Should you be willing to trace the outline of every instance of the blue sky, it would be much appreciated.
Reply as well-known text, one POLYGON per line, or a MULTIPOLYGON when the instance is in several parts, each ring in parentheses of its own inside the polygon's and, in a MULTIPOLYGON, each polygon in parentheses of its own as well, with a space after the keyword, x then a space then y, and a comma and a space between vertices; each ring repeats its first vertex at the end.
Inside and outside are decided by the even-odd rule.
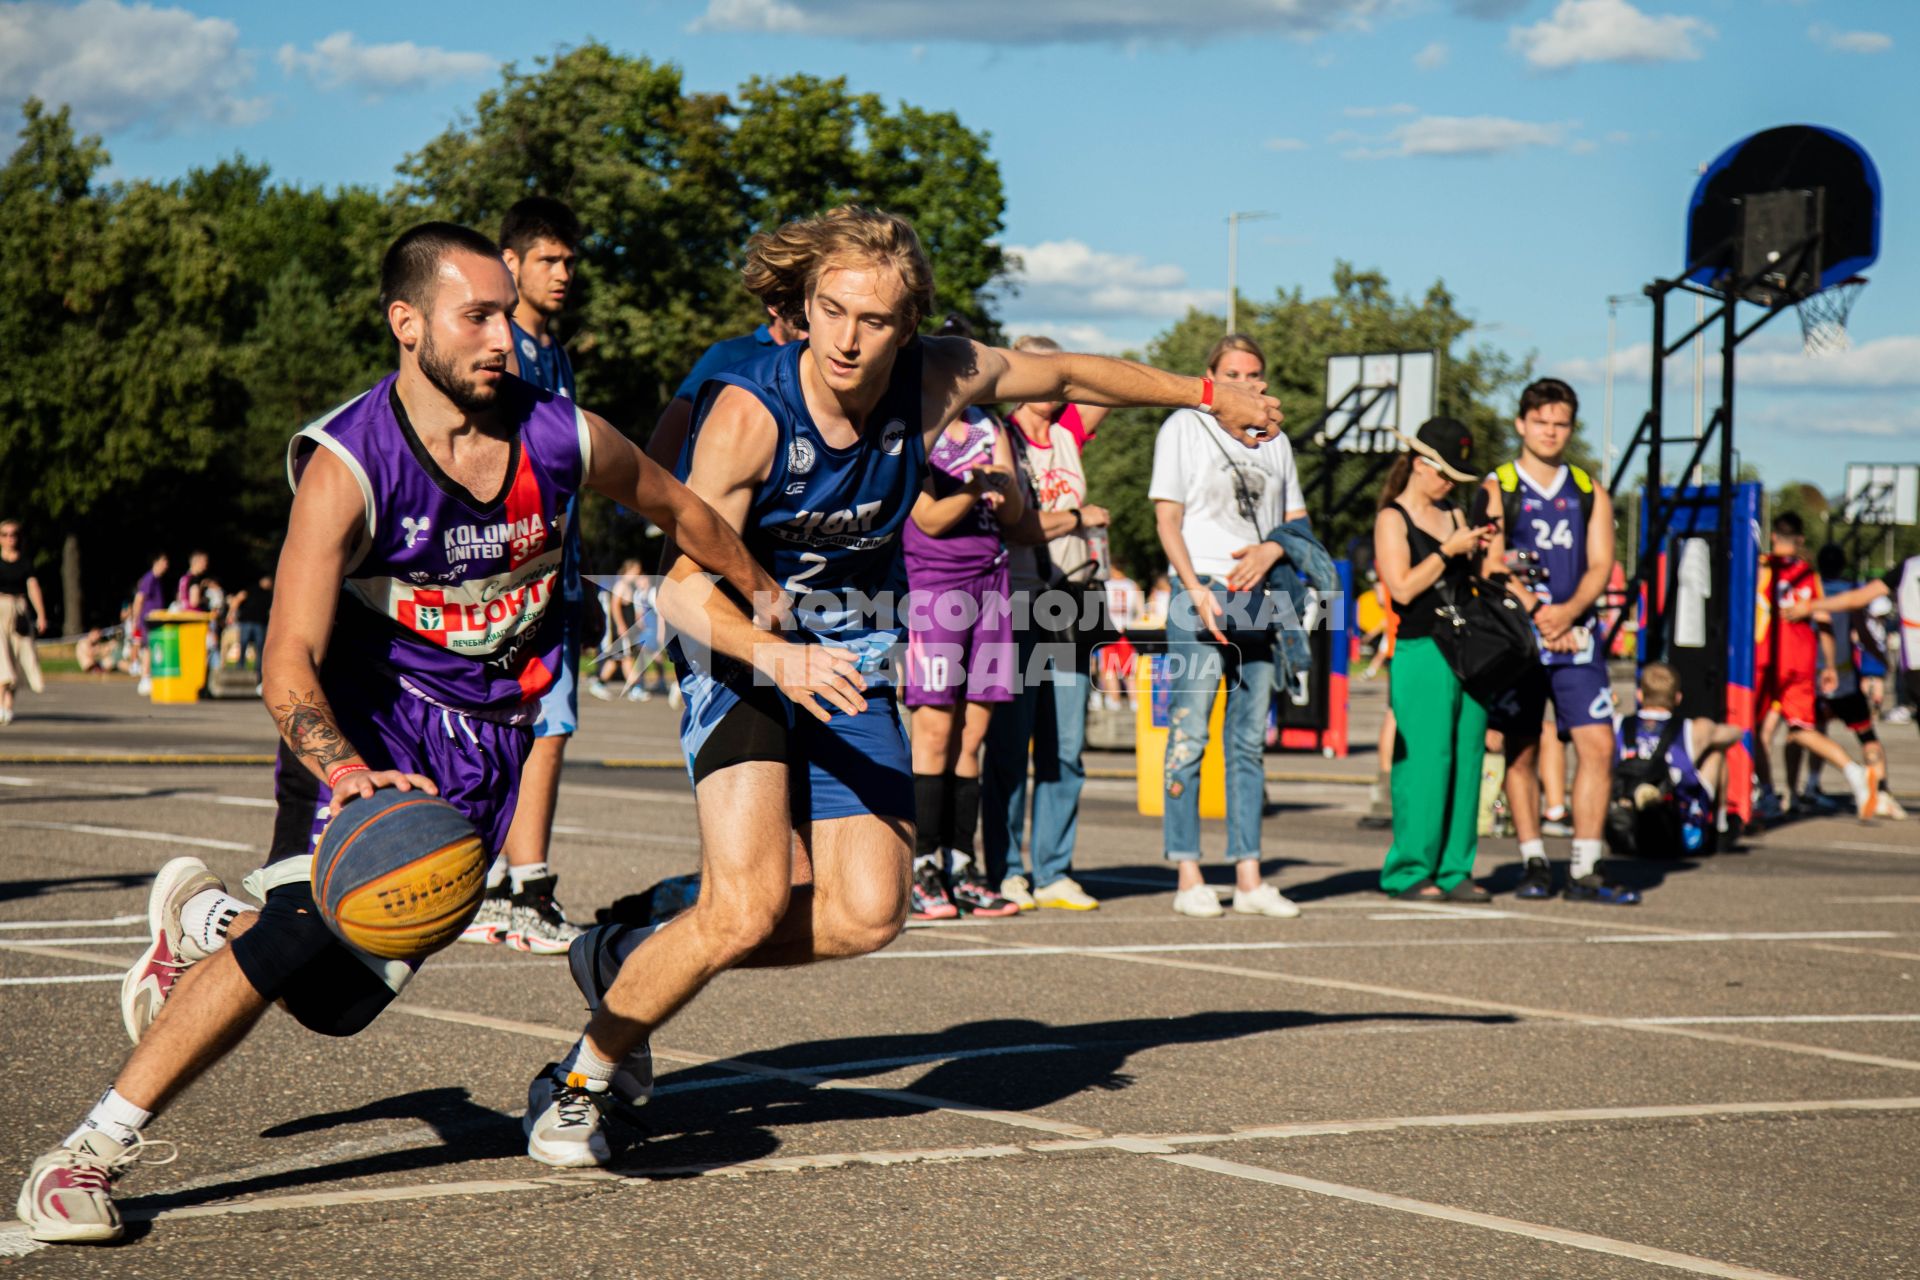
MULTIPOLYGON (((1803 358, 1791 316, 1742 348, 1739 446, 1773 484, 1796 478, 1837 489, 1846 461, 1920 461, 1920 268, 1920 153, 1910 122, 1920 6, 1863 0, 1184 0, 629 0, 550 5, 339 0, 326 7, 0 0, 0 95, 71 101, 82 124, 106 134, 118 176, 170 176, 240 151, 295 182, 387 184, 399 159, 449 124, 511 62, 591 38, 682 66, 692 89, 727 91, 752 74, 845 74, 856 88, 956 113, 991 136, 1008 195, 1005 240, 1027 263, 1022 291, 1002 308, 1011 325, 1102 350, 1142 343, 1192 304, 1223 306, 1229 209, 1277 213, 1241 229, 1239 284, 1245 297, 1296 286, 1324 292, 1336 257, 1381 269, 1404 292, 1442 278, 1492 342, 1576 381, 1598 436, 1608 299, 1682 267, 1683 213, 1697 167, 1746 134, 1780 123, 1816 122, 1855 136, 1877 160, 1886 194, 1882 257, 1854 316, 1855 350, 1824 362, 1803 358)), ((1646 308, 1622 307, 1616 432, 1624 439, 1646 400, 1646 308)), ((1690 422, 1691 359, 1675 360, 1677 429, 1690 422)))

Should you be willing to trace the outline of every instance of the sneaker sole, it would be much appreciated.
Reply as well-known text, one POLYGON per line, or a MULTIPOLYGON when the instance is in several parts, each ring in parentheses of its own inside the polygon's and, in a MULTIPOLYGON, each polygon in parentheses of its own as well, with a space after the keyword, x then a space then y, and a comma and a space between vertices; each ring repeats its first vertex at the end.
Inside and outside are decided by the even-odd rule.
POLYGON ((1019 914, 1021 908, 1016 904, 1010 904, 1001 908, 971 908, 962 910, 964 915, 985 918, 1003 918, 1019 914))
POLYGON ((527 1154, 531 1159, 551 1167, 562 1168, 592 1168, 605 1167, 613 1162, 610 1147, 604 1156, 597 1155, 589 1145, 576 1143, 560 1144, 548 1144, 536 1138, 529 1132, 527 1139, 527 1154))
POLYGON ((456 940, 456 942, 483 945, 496 945, 504 942, 504 933, 498 926, 478 924, 468 926, 456 940))
POLYGON ((224 883, 208 869, 202 860, 188 856, 170 860, 157 873, 149 895, 148 912, 149 944, 123 979, 121 994, 123 1025, 133 1043, 137 1045, 145 1029, 157 1015, 158 1009, 142 1025, 135 999, 147 968, 152 962, 164 936, 168 901, 184 885, 201 878, 207 882, 204 887, 224 890, 224 883))
POLYGON ((572 939, 561 941, 508 932, 505 940, 507 945, 514 950, 535 955, 556 955, 570 950, 572 939))
POLYGON ((1243 908, 1236 905, 1230 908, 1234 913, 1251 916, 1260 916, 1278 919, 1289 919, 1298 918, 1301 913, 1297 908, 1291 911, 1269 911, 1257 908, 1243 908))

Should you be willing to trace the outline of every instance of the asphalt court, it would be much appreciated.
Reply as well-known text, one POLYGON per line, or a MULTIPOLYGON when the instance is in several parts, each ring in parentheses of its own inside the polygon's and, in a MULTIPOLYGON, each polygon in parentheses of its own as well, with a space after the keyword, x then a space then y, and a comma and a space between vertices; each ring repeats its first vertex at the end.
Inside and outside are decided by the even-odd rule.
MULTIPOLYGON (((114 1250, 33 1249, 17 1225, 0 1224, 0 1264, 30 1275, 427 1275, 522 1270, 560 1276, 1073 1276, 1870 1277, 1919 1275, 1920 1017, 1920 825, 1808 819, 1697 863, 1621 865, 1649 897, 1635 910, 1496 898, 1490 909, 1406 907, 1370 891, 1385 838, 1353 827, 1366 792, 1340 781, 1270 783, 1269 877, 1305 905, 1298 921, 1174 917, 1156 822, 1133 813, 1130 783, 1098 778, 1085 795, 1078 865, 1103 910, 913 928, 881 955, 836 966, 726 975, 657 1039, 661 1091, 617 1171, 559 1172, 526 1160, 518 1126, 527 1078, 579 1031, 581 1007, 562 961, 460 946, 431 961, 397 1007, 352 1041, 311 1037, 278 1013, 151 1128, 180 1158, 132 1173, 120 1189, 136 1238, 114 1250)), ((114 983, 141 946, 147 877, 167 857, 194 852, 232 881, 256 864, 270 827, 270 771, 260 767, 0 762, 0 1146, 16 1176, 82 1114, 125 1052, 114 983)), ((695 865, 699 828, 679 774, 580 764, 564 782, 555 846, 563 900, 578 913, 695 865)), ((203 704, 176 722, 89 690, 53 689, 45 728, 20 720, 0 745, 12 758, 132 756, 179 748, 259 755, 272 745, 259 709, 203 704)), ((588 707, 583 760, 661 752, 672 731, 666 707, 588 707)), ((1499 891, 1515 878, 1511 841, 1485 841, 1478 873, 1499 891)), ((1920 782, 1920 743, 1896 739, 1895 778, 1920 782)))

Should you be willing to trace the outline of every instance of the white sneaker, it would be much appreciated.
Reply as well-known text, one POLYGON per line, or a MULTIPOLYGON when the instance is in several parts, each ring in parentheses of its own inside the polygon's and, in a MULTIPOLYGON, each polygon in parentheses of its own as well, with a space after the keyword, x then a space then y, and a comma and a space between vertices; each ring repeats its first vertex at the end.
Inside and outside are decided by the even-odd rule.
POLYGON ((1013 875, 1002 880, 999 891, 1000 896, 1015 903, 1022 912, 1036 910, 1037 904, 1030 890, 1028 878, 1021 875, 1013 875))
POLYGON ((548 1064, 531 1082, 523 1128, 528 1140, 529 1157, 555 1167, 573 1168, 603 1166, 612 1162, 612 1153, 594 1093, 605 1093, 610 1086, 575 1075, 563 1081, 558 1075, 558 1064, 548 1064))
POLYGON ((14 721, 14 711, 10 708, 0 708, 0 728, 9 725, 14 721))
POLYGON ((181 926, 181 912, 188 900, 205 891, 225 892, 225 884, 198 857, 184 856, 167 861, 157 874, 149 895, 148 924, 152 942, 123 978, 121 997, 123 1023, 132 1041, 137 1045, 186 969, 209 955, 181 926))
POLYGON ((587 688, 589 695, 598 700, 605 701, 611 701, 614 697, 614 693, 601 681, 596 679, 589 682, 587 688))
POLYGON ((504 884, 498 890, 487 893, 473 919, 457 938, 457 942, 486 945, 503 943, 512 922, 513 902, 504 884))
POLYGON ((1172 903, 1173 910, 1177 913, 1196 918, 1217 918, 1225 913, 1217 896, 1210 886, 1201 884, 1175 894, 1172 903))
POLYGON ((141 1154, 147 1146, 172 1147, 138 1138, 131 1146, 123 1147, 105 1134, 94 1130, 38 1158, 31 1166, 16 1203, 17 1216, 28 1225, 33 1240, 51 1243, 98 1243, 120 1239, 125 1228, 112 1198, 113 1184, 136 1163, 169 1163, 175 1156, 170 1153, 163 1159, 142 1161, 141 1154))
POLYGON ((1058 879, 1033 891, 1033 899, 1037 907, 1081 911, 1098 910, 1099 902, 1087 893, 1070 877, 1063 876, 1058 879))
POLYGON ((1295 918, 1301 914, 1300 908, 1271 885, 1263 883, 1253 891, 1243 891, 1236 888, 1231 907, 1236 913, 1258 915, 1275 918, 1295 918))

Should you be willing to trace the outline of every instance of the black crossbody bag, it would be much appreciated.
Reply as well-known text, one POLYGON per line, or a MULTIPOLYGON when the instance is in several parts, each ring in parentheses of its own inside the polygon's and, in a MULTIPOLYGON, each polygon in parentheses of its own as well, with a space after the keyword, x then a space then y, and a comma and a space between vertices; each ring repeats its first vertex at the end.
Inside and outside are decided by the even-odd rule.
MULTIPOLYGON (((1447 663, 1466 691, 1485 707, 1500 698, 1539 663, 1539 651, 1535 632, 1524 605, 1500 584, 1479 574, 1455 574, 1444 571, 1436 584, 1444 603, 1436 608, 1438 622, 1434 637, 1447 663)), ((1410 532, 1415 528, 1410 515, 1395 503, 1410 532)))
MULTIPOLYGON (((1099 563, 1090 556, 1084 565, 1068 573, 1059 572, 1053 562, 1045 537, 1033 546, 1039 577, 1047 584, 1042 593, 1065 593, 1074 603, 1073 615, 1057 625, 1042 620, 1033 600, 1029 602, 1032 630, 1043 634, 1047 643, 1073 645, 1075 671, 1089 672, 1091 651, 1121 638, 1111 619, 1104 583, 1095 579, 1099 563)), ((1037 518, 1041 513, 1039 506, 1041 488, 1017 424, 1008 423, 1009 439, 1027 481, 1037 518)))

